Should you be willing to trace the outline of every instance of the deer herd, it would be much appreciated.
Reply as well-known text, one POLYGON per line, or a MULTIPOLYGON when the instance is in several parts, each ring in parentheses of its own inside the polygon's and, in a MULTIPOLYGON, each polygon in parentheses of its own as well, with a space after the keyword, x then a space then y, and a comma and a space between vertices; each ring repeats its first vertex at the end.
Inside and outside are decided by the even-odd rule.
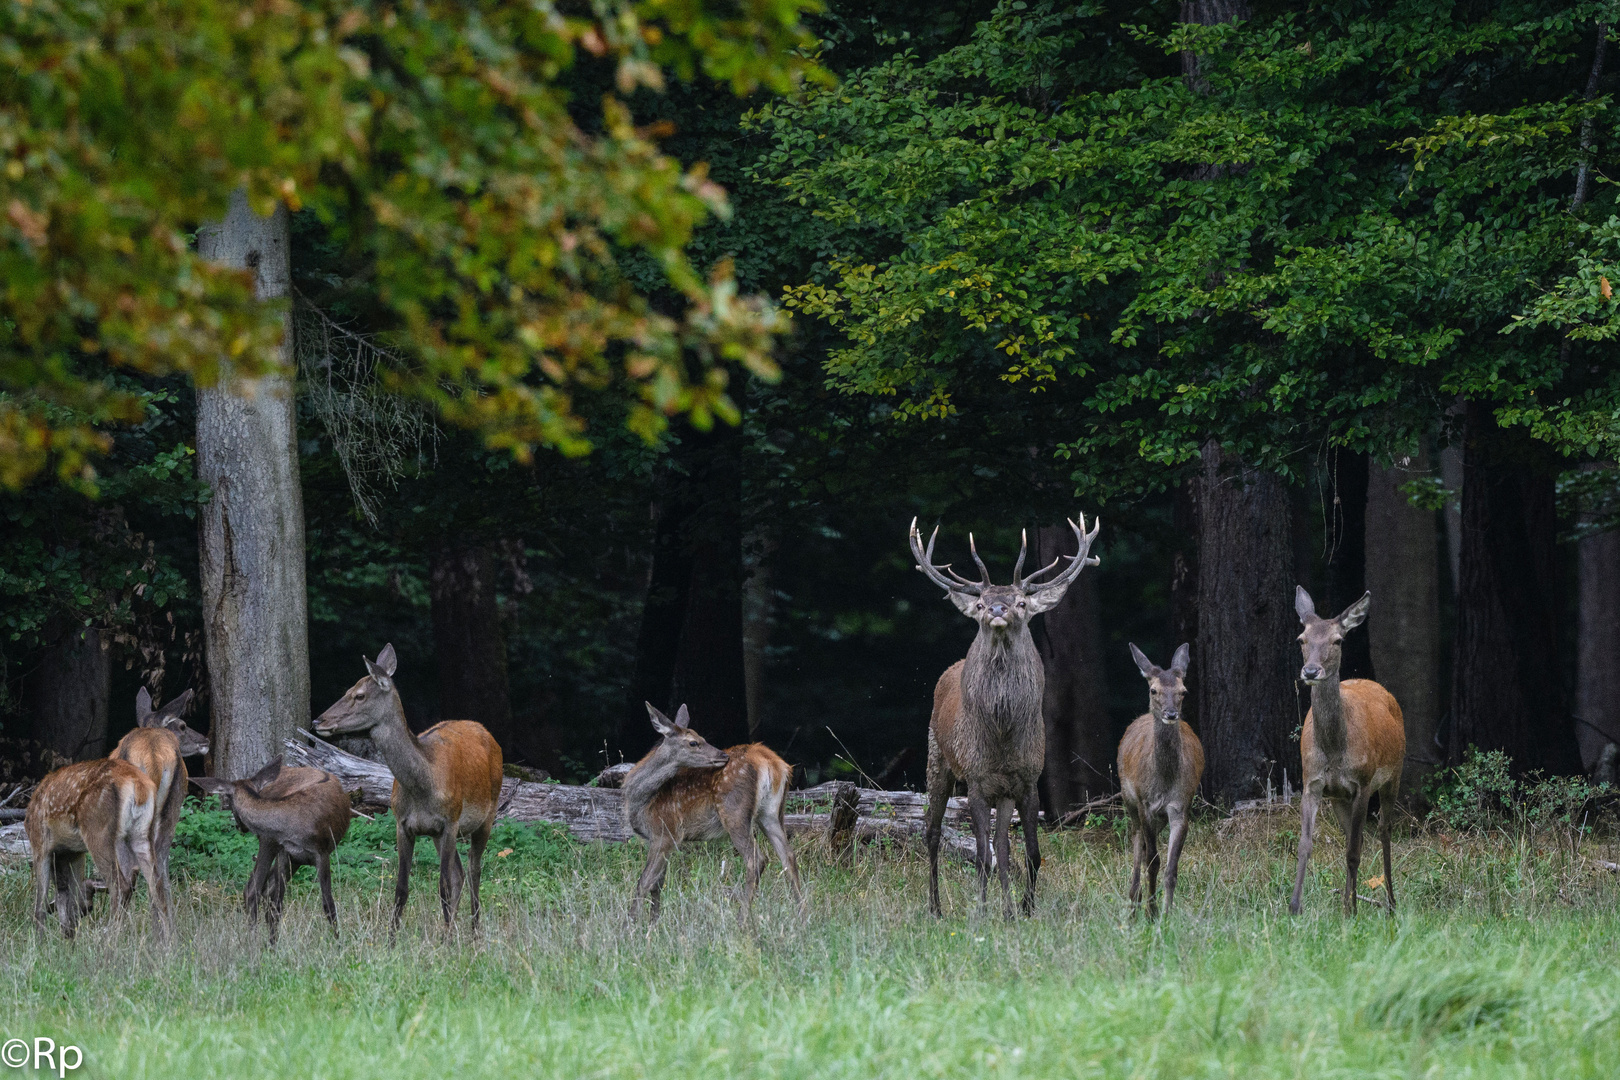
MULTIPOLYGON (((35 878, 34 922, 43 932, 52 906, 68 938, 104 889, 114 918, 129 907, 138 877, 145 880, 160 935, 173 934, 168 860, 188 783, 225 800, 239 826, 259 838, 258 854, 243 897, 250 925, 263 903, 269 940, 276 939, 288 879, 298 865, 315 865, 325 917, 338 933, 330 857, 349 829, 351 802, 339 779, 319 768, 287 767, 279 756, 248 779, 190 777, 184 759, 207 752, 210 744, 184 721, 192 690, 158 709, 144 688, 135 702, 137 725, 106 759, 80 762, 53 771, 38 786, 24 816, 35 878), (87 853, 103 881, 85 876, 87 853)), ((1024 839, 1022 912, 1032 913, 1040 865, 1037 785, 1045 763, 1044 668, 1029 628, 1032 617, 1055 606, 1085 567, 1099 564, 1090 553, 1101 523, 1086 531, 1084 517, 1071 527, 1079 549, 1024 577, 1027 537, 1007 586, 995 586, 969 535, 978 581, 932 561, 937 527, 925 546, 914 518, 908 540, 917 568, 978 626, 965 658, 947 668, 936 685, 928 734, 925 839, 929 862, 928 909, 940 916, 939 857, 948 798, 965 787, 981 906, 987 903, 991 869, 997 870, 1006 917, 1013 917, 1010 834, 1017 812, 1024 839)), ((502 751, 484 725, 451 719, 413 735, 394 681, 397 658, 388 644, 359 680, 313 724, 320 736, 368 735, 391 771, 398 862, 391 939, 406 907, 416 840, 430 836, 440 857, 439 892, 445 928, 453 926, 464 886, 469 884, 472 926, 479 926, 481 862, 497 816, 503 773, 502 751), (456 844, 470 842, 465 874, 456 844)), ((669 856, 685 841, 730 838, 745 867, 740 916, 750 909, 766 859, 755 833, 769 842, 803 911, 803 889, 783 818, 791 766, 761 742, 718 750, 694 731, 684 704, 671 717, 647 704, 658 742, 623 778, 625 824, 647 844, 647 861, 634 889, 630 914, 656 919, 669 856)), ((1345 914, 1353 916, 1363 833, 1371 795, 1392 807, 1406 750, 1402 713, 1393 696, 1375 681, 1339 678, 1343 636, 1366 620, 1370 593, 1333 618, 1322 618, 1302 586, 1295 595, 1303 657, 1300 679, 1311 687, 1311 706, 1301 728, 1301 829, 1290 911, 1298 914, 1319 808, 1327 800, 1346 835, 1345 914)), ((1131 644, 1131 655, 1148 685, 1149 710, 1131 723, 1118 748, 1118 774, 1133 856, 1128 900, 1139 908, 1146 866, 1148 914, 1156 914, 1160 836, 1165 833, 1164 907, 1172 907, 1190 809, 1205 767, 1201 741, 1181 716, 1191 649, 1183 643, 1163 669, 1131 644)), ((1394 911, 1390 812, 1379 821, 1388 912, 1394 911)))

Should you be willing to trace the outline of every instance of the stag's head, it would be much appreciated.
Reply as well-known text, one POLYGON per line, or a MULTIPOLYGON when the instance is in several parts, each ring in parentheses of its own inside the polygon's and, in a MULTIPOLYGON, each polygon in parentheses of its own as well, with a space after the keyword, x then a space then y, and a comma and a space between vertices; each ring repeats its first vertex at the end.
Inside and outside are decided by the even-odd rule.
POLYGON ((348 690, 345 695, 325 711, 315 722, 315 731, 322 736, 363 733, 403 712, 392 680, 398 662, 391 644, 387 644, 374 661, 363 658, 369 673, 348 690))
POLYGON ((982 631, 997 633, 1014 632, 1026 626, 1029 618, 1056 605, 1085 566, 1098 564, 1099 558, 1088 556, 1100 528, 1100 518, 1087 533, 1082 514, 1080 524, 1069 522, 1078 543, 1076 555, 1061 555, 1050 564, 1026 577, 1021 576, 1027 552, 1027 532, 1014 568, 1012 585, 994 586, 970 534, 970 551, 982 578, 976 582, 955 573, 950 564, 932 564, 932 552, 938 531, 936 527, 925 548, 914 517, 910 530, 910 546, 919 570, 935 584, 941 586, 960 611, 977 622, 982 631), (1045 581, 1037 580, 1056 568, 1065 558, 1070 561, 1057 575, 1045 581))
POLYGON ((1182 704, 1186 693, 1184 680, 1190 664, 1190 646, 1184 642, 1174 653, 1171 666, 1167 669, 1154 665, 1132 642, 1129 646, 1137 667, 1148 683, 1151 715, 1161 723, 1174 724, 1179 722, 1182 704))
POLYGON ((151 693, 143 686, 138 692, 135 707, 137 726, 144 728, 161 728, 175 734, 179 741, 179 752, 184 757, 206 754, 210 745, 207 737, 191 729, 183 717, 194 697, 194 690, 188 689, 160 709, 155 709, 151 693))
POLYGON ((716 768, 725 765, 729 760, 728 755, 712 745, 691 729, 687 705, 681 704, 673 721, 649 702, 646 705, 653 727, 663 737, 656 753, 672 757, 677 766, 693 768, 716 768))
POLYGON ((1304 588, 1296 586, 1296 611, 1304 628, 1298 639, 1302 645, 1303 663, 1299 679, 1312 685, 1330 678, 1337 678, 1342 658, 1342 644, 1344 635, 1364 622, 1370 606, 1370 592, 1366 593, 1335 618, 1323 619, 1316 614, 1312 598, 1304 588))

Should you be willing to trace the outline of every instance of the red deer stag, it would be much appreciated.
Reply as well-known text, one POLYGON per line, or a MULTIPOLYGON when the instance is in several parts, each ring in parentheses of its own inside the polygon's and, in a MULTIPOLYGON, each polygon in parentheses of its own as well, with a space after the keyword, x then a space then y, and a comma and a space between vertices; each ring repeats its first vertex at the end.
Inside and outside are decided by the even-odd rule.
POLYGON ((622 784, 627 825, 648 843, 648 860, 637 883, 631 917, 639 919, 644 897, 650 900, 653 920, 657 918, 669 855, 685 840, 714 840, 728 835, 745 864, 745 881, 739 920, 750 912, 765 858, 754 837, 756 827, 763 831, 786 871, 796 901, 803 907, 803 895, 795 858, 786 838, 783 816, 790 766, 762 743, 744 744, 720 752, 690 728, 687 706, 681 705, 673 721, 647 702, 651 722, 662 738, 627 774, 622 784))
POLYGON ((1141 901, 1140 875, 1145 862, 1148 876, 1148 912, 1155 913, 1159 860, 1157 835, 1169 826, 1168 853, 1165 870, 1165 909, 1171 909, 1187 825, 1186 817, 1204 770, 1204 751, 1195 733, 1180 717, 1190 659, 1190 647, 1183 643, 1175 652, 1169 669, 1158 668, 1132 643, 1131 654, 1149 686, 1150 711, 1136 719, 1126 731, 1118 750, 1118 768, 1124 804, 1128 815, 1134 863, 1129 894, 1133 906, 1141 901))
POLYGON ((321 769, 308 767, 284 767, 280 755, 249 779, 232 781, 206 777, 192 777, 192 782, 205 791, 227 799, 238 824, 259 838, 259 851, 243 897, 250 926, 257 920, 260 897, 266 902, 265 921, 271 945, 277 940, 286 883, 298 866, 316 866, 323 910, 336 937, 337 915, 331 884, 330 855, 348 832, 351 817, 350 802, 337 777, 321 769))
POLYGON ((132 894, 135 874, 145 877, 161 935, 167 937, 173 921, 166 878, 155 869, 154 845, 158 808, 155 784, 137 767, 121 760, 101 759, 68 765, 49 774, 36 789, 25 814, 25 830, 31 847, 35 886, 34 922, 43 933, 53 883, 57 914, 64 936, 73 938, 79 918, 90 914, 93 892, 83 874, 86 852, 107 884, 113 918, 117 918, 132 894))
POLYGON ((947 801, 958 781, 965 783, 975 836, 981 905, 987 901, 990 859, 990 811, 996 805, 995 855, 1008 917, 1013 913, 1009 875, 1011 813, 1016 805, 1022 813, 1028 877, 1022 910, 1032 912, 1040 858, 1037 835, 1038 779, 1046 761, 1043 716, 1044 668, 1028 627, 1029 618, 1056 605, 1084 567, 1099 562, 1088 556, 1101 522, 1085 533, 1083 524, 1069 523, 1079 543, 1077 555, 1063 556, 1026 578, 1020 577, 1027 551, 1027 535, 1008 586, 994 586, 970 536, 970 548, 982 578, 975 583, 931 562, 937 526, 925 550, 914 518, 910 531, 910 546, 919 570, 945 591, 961 612, 978 623, 978 632, 965 659, 947 669, 936 685, 928 742, 927 784, 929 797, 926 838, 930 861, 929 911, 941 915, 938 891, 938 856, 947 801), (1064 557, 1071 561, 1058 575, 1043 583, 1035 580, 1058 566, 1064 557))
POLYGON ((1355 914, 1356 888, 1368 802, 1374 793, 1380 794, 1380 831, 1389 914, 1395 906, 1390 846, 1394 809, 1405 753, 1404 719, 1398 702, 1384 687, 1368 679, 1339 680, 1343 635, 1363 623, 1371 603, 1368 592, 1333 620, 1318 617, 1310 595, 1300 586, 1296 592, 1296 611, 1305 629, 1300 636, 1304 660, 1300 678, 1311 686, 1311 705, 1301 732, 1302 777, 1301 828, 1296 879, 1290 903, 1290 913, 1299 914, 1306 870, 1314 839, 1317 813, 1324 798, 1329 801, 1346 837, 1346 877, 1342 900, 1345 915, 1355 914))
POLYGON ((464 878, 456 844, 459 837, 470 838, 468 873, 471 885, 471 917, 475 931, 479 925, 481 861, 496 816, 503 776, 501 748, 483 725, 468 720, 445 720, 416 736, 408 728, 403 707, 393 681, 397 661, 392 645, 386 645, 375 662, 366 659, 368 673, 317 719, 315 729, 321 736, 368 733, 394 776, 390 806, 396 818, 398 862, 392 929, 397 932, 408 897, 410 871, 417 837, 433 837, 440 859, 440 896, 446 928, 451 926, 460 901, 464 878))
POLYGON ((167 881, 170 852, 176 827, 187 792, 188 772, 183 758, 207 753, 210 741, 187 725, 183 717, 195 693, 189 689, 156 711, 149 691, 143 687, 137 694, 135 713, 138 726, 123 737, 110 756, 130 763, 141 769, 155 785, 158 803, 158 819, 153 858, 158 871, 167 881))

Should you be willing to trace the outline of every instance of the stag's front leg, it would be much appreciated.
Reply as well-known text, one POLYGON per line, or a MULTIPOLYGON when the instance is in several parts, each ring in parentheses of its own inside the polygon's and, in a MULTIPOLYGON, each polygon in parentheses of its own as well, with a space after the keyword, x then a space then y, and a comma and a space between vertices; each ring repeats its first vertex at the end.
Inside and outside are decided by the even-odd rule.
POLYGON ((967 798, 968 809, 975 835, 975 863, 978 873, 979 897, 981 908, 987 904, 991 859, 991 811, 989 805, 976 787, 970 787, 967 798))
POLYGON ((1011 820, 1014 801, 1011 797, 1005 797, 998 801, 996 812, 994 849, 996 858, 998 876, 1003 894, 1005 918, 1012 919, 1015 914, 1012 898, 1010 882, 1010 842, 1011 820))
POLYGON ((1026 868, 1027 886, 1023 901, 1023 913, 1028 916, 1033 914, 1034 909, 1038 872, 1042 861, 1039 849, 1038 833, 1039 797, 1038 791, 1032 788, 1021 811, 1022 824, 1026 850, 1026 868))

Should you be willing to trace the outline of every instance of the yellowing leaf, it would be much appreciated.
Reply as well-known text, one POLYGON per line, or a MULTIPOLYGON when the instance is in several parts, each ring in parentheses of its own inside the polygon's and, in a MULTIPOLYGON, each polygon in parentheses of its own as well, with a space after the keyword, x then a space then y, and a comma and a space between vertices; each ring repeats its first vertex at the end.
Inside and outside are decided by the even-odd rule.
POLYGON ((1376 889, 1384 885, 1385 879, 1383 875, 1380 875, 1368 880, 1364 883, 1365 887, 1372 889, 1376 889))
POLYGON ((1605 276, 1600 276, 1600 292, 1603 299, 1607 300, 1612 299, 1613 291, 1609 279, 1605 276))
POLYGON ((497 858, 504 858, 513 855, 514 849, 510 848, 506 848, 497 853, 497 858))

